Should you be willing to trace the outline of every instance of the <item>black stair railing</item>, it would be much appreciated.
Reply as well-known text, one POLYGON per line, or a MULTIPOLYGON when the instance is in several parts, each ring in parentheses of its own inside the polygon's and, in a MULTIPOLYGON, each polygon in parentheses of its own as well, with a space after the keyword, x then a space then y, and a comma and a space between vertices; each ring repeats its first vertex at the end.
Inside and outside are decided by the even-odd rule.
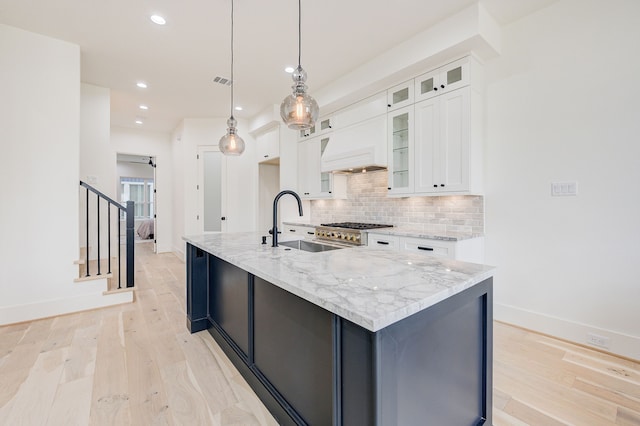
POLYGON ((126 288, 134 287, 134 201, 126 201, 126 207, 112 199, 93 187, 80 180, 80 186, 84 187, 86 191, 86 221, 85 225, 86 229, 86 251, 85 255, 86 277, 90 277, 89 254, 90 218, 89 210, 90 200, 90 192, 94 193, 96 197, 96 212, 97 256, 97 271, 96 275, 101 275, 100 255, 101 251, 100 230, 101 226, 100 219, 100 215, 101 199, 107 203, 107 232, 108 238, 107 247, 108 269, 107 274, 111 274, 111 208, 115 207, 118 211, 116 218, 118 225, 118 253, 117 257, 118 267, 118 289, 121 288, 122 275, 121 260, 121 235, 120 212, 124 213, 126 221, 126 232, 125 236, 126 250, 126 288))

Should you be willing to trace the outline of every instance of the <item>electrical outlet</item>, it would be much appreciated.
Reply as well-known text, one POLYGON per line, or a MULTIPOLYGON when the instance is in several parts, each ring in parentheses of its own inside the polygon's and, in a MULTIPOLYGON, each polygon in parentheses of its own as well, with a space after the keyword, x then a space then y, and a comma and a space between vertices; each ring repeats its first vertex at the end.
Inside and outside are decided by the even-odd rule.
POLYGON ((610 338, 591 333, 587 333, 587 342, 588 344, 604 348, 609 348, 609 339, 610 338))

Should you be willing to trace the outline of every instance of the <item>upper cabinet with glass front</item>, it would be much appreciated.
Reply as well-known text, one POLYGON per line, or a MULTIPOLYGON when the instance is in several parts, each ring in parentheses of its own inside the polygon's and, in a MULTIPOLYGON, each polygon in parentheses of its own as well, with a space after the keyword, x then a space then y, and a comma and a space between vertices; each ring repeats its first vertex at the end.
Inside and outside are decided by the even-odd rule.
POLYGON ((470 58, 466 57, 419 76, 415 80, 415 103, 469 85, 471 68, 470 58))
POLYGON ((387 90, 387 103, 388 111, 392 111, 410 105, 414 104, 414 80, 411 80, 391 88, 387 90))
POLYGON ((411 194, 414 190, 414 107, 411 105, 387 114, 388 124, 388 188, 389 194, 411 194))

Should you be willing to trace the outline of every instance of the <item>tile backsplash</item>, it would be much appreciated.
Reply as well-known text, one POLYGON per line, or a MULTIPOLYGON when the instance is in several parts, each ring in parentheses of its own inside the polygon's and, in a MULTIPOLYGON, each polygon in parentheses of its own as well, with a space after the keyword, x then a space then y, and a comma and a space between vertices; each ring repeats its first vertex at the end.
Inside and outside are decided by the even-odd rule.
POLYGON ((477 235, 484 235, 484 201, 482 196, 436 196, 395 198, 387 197, 387 170, 348 175, 347 188, 347 199, 339 200, 316 200, 311 202, 310 217, 312 223, 341 222, 351 221, 357 222, 382 223, 413 228, 423 231, 466 233, 477 235))

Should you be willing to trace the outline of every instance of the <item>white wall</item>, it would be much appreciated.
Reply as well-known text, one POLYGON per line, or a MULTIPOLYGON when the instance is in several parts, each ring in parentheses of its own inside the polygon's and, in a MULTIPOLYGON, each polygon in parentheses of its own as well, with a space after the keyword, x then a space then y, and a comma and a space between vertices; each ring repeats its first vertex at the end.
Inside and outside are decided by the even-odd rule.
POLYGON ((117 161, 117 176, 116 185, 122 177, 153 179, 154 177, 154 168, 148 164, 128 162, 122 161, 117 161))
POLYGON ((486 261, 499 267, 495 279, 496 318, 585 344, 588 331, 610 338, 609 350, 640 360, 640 286, 636 268, 640 261, 640 83, 640 60, 636 54, 640 37, 640 2, 633 0, 590 1, 564 0, 504 28, 502 56, 488 64, 486 159, 486 261), (578 181, 578 196, 556 198, 550 196, 550 183, 556 181, 578 181))
MULTIPOLYGON (((155 235, 158 252, 172 252, 173 238, 173 179, 174 173, 173 166, 171 136, 165 133, 148 131, 140 129, 134 129, 111 127, 110 147, 115 157, 116 153, 154 156, 156 177, 155 185, 156 191, 156 224, 155 235)), ((113 181, 115 186, 118 179, 116 175, 116 160, 113 164, 114 176, 113 181)), ((150 167, 146 166, 150 170, 154 170, 150 167)))
POLYGON ((0 325, 68 311, 73 299, 82 290, 72 281, 77 275, 77 267, 72 263, 78 257, 78 211, 80 80, 80 52, 78 46, 6 26, 0 25, 0 125, 0 159, 2 204, 0 226, 0 325))
MULTIPOLYGON (((116 157, 110 145, 110 93, 109 89, 83 83, 80 87, 80 161, 79 165, 80 173, 80 179, 113 199, 118 200, 115 181, 115 167, 116 157)), ((97 258, 97 231, 95 222, 97 205, 95 194, 89 193, 89 241, 87 245, 86 218, 86 190, 79 190, 79 247, 89 247, 89 256, 92 260, 97 258)), ((101 237, 100 246, 101 252, 99 256, 103 259, 107 257, 108 233, 107 213, 108 204, 102 200, 100 211, 100 229, 101 237)), ((117 247, 117 210, 111 206, 112 224, 111 234, 112 248, 111 253, 116 253, 117 247)))
MULTIPOLYGON (((201 225, 197 218, 199 206, 197 185, 199 185, 197 152, 199 147, 217 147, 219 140, 226 132, 226 117, 207 119, 185 119, 172 135, 171 148, 173 160, 173 168, 176 178, 173 183, 174 197, 174 206, 173 251, 184 256, 184 245, 183 236, 201 233, 201 225)), ((255 140, 248 132, 247 120, 238 120, 239 135, 244 139, 246 146, 244 154, 237 157, 225 157, 227 186, 223 192, 223 214, 227 219, 226 232, 254 231, 256 227, 257 203, 257 168, 255 140)))

